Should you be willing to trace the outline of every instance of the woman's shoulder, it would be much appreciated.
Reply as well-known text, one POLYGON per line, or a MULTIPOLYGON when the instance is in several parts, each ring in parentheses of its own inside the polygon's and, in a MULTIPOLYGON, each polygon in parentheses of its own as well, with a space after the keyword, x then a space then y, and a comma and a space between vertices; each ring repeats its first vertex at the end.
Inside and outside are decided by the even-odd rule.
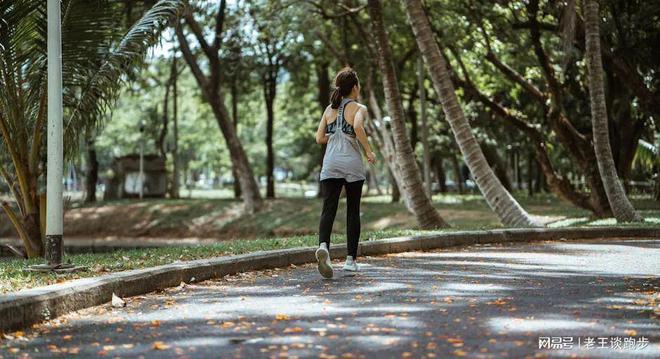
POLYGON ((347 104, 346 107, 347 108, 352 107, 356 109, 356 111, 359 110, 366 110, 367 108, 365 105, 358 102, 354 100, 353 100, 347 104))

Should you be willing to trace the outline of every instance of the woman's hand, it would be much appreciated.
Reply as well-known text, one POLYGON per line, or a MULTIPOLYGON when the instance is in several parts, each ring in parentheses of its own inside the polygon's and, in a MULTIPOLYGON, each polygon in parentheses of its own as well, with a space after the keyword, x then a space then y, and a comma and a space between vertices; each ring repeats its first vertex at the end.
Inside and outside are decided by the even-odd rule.
POLYGON ((370 151, 370 152, 367 153, 367 159, 370 164, 375 164, 376 160, 376 156, 375 153, 370 151))

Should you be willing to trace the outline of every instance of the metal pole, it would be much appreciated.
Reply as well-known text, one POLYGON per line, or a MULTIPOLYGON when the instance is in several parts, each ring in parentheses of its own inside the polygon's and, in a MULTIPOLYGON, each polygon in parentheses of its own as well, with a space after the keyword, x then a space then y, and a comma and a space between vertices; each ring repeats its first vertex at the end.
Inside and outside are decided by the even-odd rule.
POLYGON ((47 149, 47 194, 46 217, 46 259, 51 266, 59 266, 62 262, 63 208, 63 110, 62 87, 61 28, 60 0, 47 0, 47 28, 48 34, 47 39, 48 91, 48 126, 47 149))
POLYGON ((424 84, 424 65, 423 58, 419 55, 418 62, 418 83, 420 94, 420 112, 422 132, 423 154, 423 160, 424 164, 423 169, 424 181, 427 194, 430 198, 432 191, 432 185, 430 177, 430 158, 428 138, 428 131, 426 111, 426 94, 424 84))

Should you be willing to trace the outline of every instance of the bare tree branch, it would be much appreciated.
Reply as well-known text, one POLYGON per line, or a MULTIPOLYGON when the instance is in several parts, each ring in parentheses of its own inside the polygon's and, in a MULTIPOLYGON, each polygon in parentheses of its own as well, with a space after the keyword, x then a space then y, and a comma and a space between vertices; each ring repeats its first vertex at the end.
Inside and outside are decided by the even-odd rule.
POLYGON ((222 35, 225 19, 226 0, 221 0, 220 2, 219 11, 217 15, 215 31, 215 36, 212 47, 216 52, 221 48, 222 42, 222 35))

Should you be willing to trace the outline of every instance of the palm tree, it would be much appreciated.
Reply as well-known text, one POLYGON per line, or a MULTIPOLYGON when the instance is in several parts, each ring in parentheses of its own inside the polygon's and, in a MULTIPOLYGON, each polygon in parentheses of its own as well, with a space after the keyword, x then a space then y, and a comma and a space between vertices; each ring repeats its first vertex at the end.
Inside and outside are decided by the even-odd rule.
MULTIPOLYGON (((42 239, 45 232, 45 197, 40 179, 45 170, 43 154, 46 120, 46 76, 47 72, 46 1, 14 0, 0 2, 0 104, 0 177, 7 183, 16 206, 4 202, 0 205, 24 244, 26 254, 31 258, 43 255, 42 239)), ((116 98, 124 76, 130 73, 143 58, 146 50, 154 44, 167 23, 183 12, 183 0, 161 0, 152 7, 124 33, 122 9, 116 2, 77 0, 62 0, 63 85, 65 112, 64 130, 66 155, 70 155, 86 133, 100 126, 103 115, 116 98)))
POLYGON ((429 20, 420 0, 406 0, 406 11, 415 37, 425 63, 429 69, 431 78, 436 91, 439 95, 445 116, 450 125, 465 161, 471 172, 475 181, 492 210, 497 214, 503 224, 520 227, 538 226, 535 222, 506 189, 501 183, 489 165, 475 137, 458 101, 448 68, 446 60, 434 38, 429 20))
POLYGON ((394 142, 394 148, 401 178, 403 185, 401 189, 407 199, 407 203, 422 228, 428 229, 448 226, 433 205, 424 188, 419 168, 415 159, 413 150, 406 132, 404 113, 401 100, 396 73, 392 58, 388 37, 383 20, 380 0, 368 0, 368 8, 378 49, 379 64, 382 73, 385 96, 388 109, 392 119, 391 124, 394 142))
POLYGON ((586 0, 585 5, 585 29, 586 55, 589 83, 589 89, 591 106, 594 148, 599 171, 611 209, 618 222, 639 222, 643 221, 642 217, 637 213, 627 197, 621 182, 618 176, 612 154, 609 138, 608 120, 604 89, 603 73, 600 44, 599 25, 600 20, 599 13, 599 4, 597 0, 586 0))

